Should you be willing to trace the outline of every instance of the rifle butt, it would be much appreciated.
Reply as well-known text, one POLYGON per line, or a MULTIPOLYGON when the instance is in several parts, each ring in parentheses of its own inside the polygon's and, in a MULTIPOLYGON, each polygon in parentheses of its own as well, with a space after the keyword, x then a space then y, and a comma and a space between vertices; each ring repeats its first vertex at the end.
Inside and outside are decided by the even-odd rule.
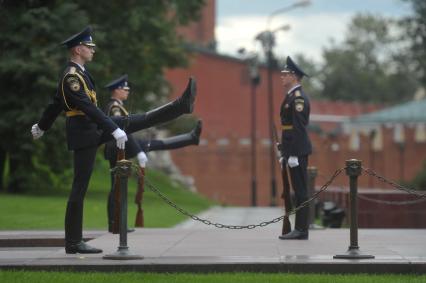
POLYGON ((135 223, 135 227, 144 227, 144 222, 143 211, 140 205, 138 205, 138 209, 136 214, 135 223))
POLYGON ((291 225, 289 219, 289 218, 286 214, 283 219, 282 234, 283 235, 287 234, 291 232, 291 225))

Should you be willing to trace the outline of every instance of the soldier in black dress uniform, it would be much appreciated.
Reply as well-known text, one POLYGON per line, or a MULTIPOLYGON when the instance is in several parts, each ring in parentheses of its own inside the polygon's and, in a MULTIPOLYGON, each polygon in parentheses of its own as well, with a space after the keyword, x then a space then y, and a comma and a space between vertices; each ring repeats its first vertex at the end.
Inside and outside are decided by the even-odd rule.
POLYGON ((89 246, 82 239, 83 202, 93 168, 96 152, 99 145, 111 140, 115 139, 118 147, 123 149, 128 138, 125 132, 132 133, 175 118, 183 114, 192 112, 195 99, 196 89, 195 81, 191 78, 183 95, 174 101, 143 114, 131 115, 127 117, 108 117, 97 106, 95 82, 85 66, 86 63, 91 61, 95 52, 95 45, 92 40, 90 26, 61 43, 69 49, 70 59, 60 76, 56 93, 52 100, 44 111, 38 123, 33 125, 31 131, 34 139, 40 138, 51 126, 59 114, 64 111, 66 115, 66 129, 68 149, 73 151, 74 165, 74 172, 72 188, 68 200, 65 218, 65 253, 101 253, 102 250, 89 246), (125 131, 121 130, 125 126, 125 131))
MULTIPOLYGON (((294 190, 297 206, 306 201, 308 197, 307 182, 307 175, 308 157, 312 152, 312 146, 307 131, 307 126, 309 122, 310 108, 309 100, 302 88, 301 81, 304 76, 307 76, 295 62, 287 56, 286 65, 282 71, 282 79, 285 95, 281 108, 280 113, 282 129, 282 138, 280 147, 282 169, 288 173, 283 175, 286 177, 284 184, 289 184, 294 190)), ((309 214, 309 207, 304 207, 296 212, 295 229, 289 233, 278 237, 283 240, 290 239, 308 239, 309 214)))
MULTIPOLYGON (((137 157, 138 162, 140 167, 144 168, 148 160, 146 153, 150 151, 154 151, 174 149, 180 148, 191 145, 198 145, 202 128, 201 120, 199 120, 196 126, 191 132, 168 138, 159 140, 155 139, 151 140, 139 139, 130 134, 128 136, 128 141, 126 142, 125 153, 126 159, 137 157)), ((125 116, 129 115, 124 103, 127 99, 130 92, 130 88, 127 73, 109 83, 105 86, 111 93, 111 97, 104 112, 109 116, 113 117, 116 116, 125 116)), ((113 220, 114 214, 113 187, 114 174, 111 174, 111 190, 108 197, 108 203, 107 207, 108 217, 108 228, 109 232, 112 232, 113 220)), ((105 144, 105 158, 109 161, 111 169, 116 166, 117 148, 112 140, 105 144)), ((129 228, 129 232, 134 230, 129 228)))

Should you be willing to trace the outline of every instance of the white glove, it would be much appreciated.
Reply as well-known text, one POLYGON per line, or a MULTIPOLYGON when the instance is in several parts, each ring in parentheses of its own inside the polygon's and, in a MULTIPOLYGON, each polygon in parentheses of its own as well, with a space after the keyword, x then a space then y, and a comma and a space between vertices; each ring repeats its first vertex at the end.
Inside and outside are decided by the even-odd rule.
POLYGON ((146 162, 147 164, 148 160, 147 156, 144 151, 142 151, 137 154, 137 157, 140 167, 145 168, 146 166, 146 162))
POLYGON ((31 134, 32 132, 33 139, 39 139, 44 133, 44 131, 39 128, 38 124, 34 124, 31 129, 31 134))
POLYGON ((116 140, 117 146, 120 149, 125 149, 125 143, 128 139, 126 133, 122 130, 119 128, 117 128, 112 134, 116 140))
POLYGON ((299 166, 298 157, 294 156, 291 156, 289 157, 287 162, 290 168, 296 167, 299 166))

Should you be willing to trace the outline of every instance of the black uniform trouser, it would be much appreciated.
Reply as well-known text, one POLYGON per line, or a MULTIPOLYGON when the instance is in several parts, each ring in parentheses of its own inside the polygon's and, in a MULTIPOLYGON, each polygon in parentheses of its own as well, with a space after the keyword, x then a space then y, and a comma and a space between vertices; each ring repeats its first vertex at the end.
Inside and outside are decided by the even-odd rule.
MULTIPOLYGON (((140 146, 145 152, 166 150, 175 149, 181 148, 186 146, 196 144, 197 138, 188 133, 176 136, 164 139, 158 140, 152 140, 136 139, 140 146)), ((111 173, 111 188, 108 197, 107 211, 108 219, 108 228, 111 232, 114 219, 114 173, 111 173)), ((116 165, 116 158, 112 158, 109 160, 110 168, 114 168, 116 165)), ((128 156, 126 153, 126 158, 132 158, 135 156, 128 156)))
MULTIPOLYGON (((72 188, 68 200, 65 218, 65 236, 66 244, 73 244, 82 241, 83 203, 93 169, 97 148, 97 146, 114 139, 110 133, 103 133, 99 139, 97 145, 90 146, 80 149, 75 149, 73 154, 74 160, 74 174, 72 188)), ((112 117, 113 121, 121 128, 124 128, 127 133, 131 133, 148 128, 154 125, 172 120, 185 113, 185 108, 175 101, 143 114, 130 115, 129 117, 112 117)))
POLYGON ((71 192, 68 200, 65 219, 65 236, 66 242, 71 244, 80 242, 82 238, 83 207, 83 203, 93 169, 97 149, 97 145, 83 149, 75 150, 73 155, 74 159, 74 174, 71 192))
MULTIPOLYGON (((284 173, 284 184, 289 185, 291 181, 291 183, 295 194, 296 203, 294 207, 296 207, 300 205, 308 199, 308 192, 307 181, 308 176, 307 172, 308 162, 308 156, 298 156, 299 166, 295 167, 289 169, 290 176, 284 173)), ((295 228, 300 231, 307 231, 309 225, 308 221, 309 215, 309 207, 307 206, 296 212, 295 228)), ((286 170, 285 168, 282 170, 286 170)))

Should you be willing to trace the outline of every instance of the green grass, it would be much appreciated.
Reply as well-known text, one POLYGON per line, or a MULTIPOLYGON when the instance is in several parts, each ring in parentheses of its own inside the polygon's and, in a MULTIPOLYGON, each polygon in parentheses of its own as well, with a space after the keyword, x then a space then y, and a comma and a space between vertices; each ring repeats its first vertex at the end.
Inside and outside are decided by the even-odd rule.
POLYGON ((29 282, 34 283, 47 283, 51 282, 60 283, 88 282, 95 283, 109 283, 124 282, 128 283, 137 282, 156 282, 179 283, 198 282, 207 283, 226 282, 263 283, 274 282, 281 283, 285 282, 298 283, 327 283, 331 282, 354 283, 362 282, 363 283, 415 283, 426 282, 426 275, 368 275, 364 274, 358 275, 347 275, 309 274, 281 274, 245 273, 221 273, 199 274, 182 273, 174 274, 136 273, 82 273, 60 272, 11 271, 0 271, 0 282, 4 282, 25 283, 29 282))
MULTIPOLYGON (((4 193, 0 194, 0 216, 1 230, 53 229, 63 229, 64 217, 68 192, 59 191, 46 195, 35 194, 15 195, 4 193)), ((98 158, 86 197, 84 211, 84 229, 105 229, 107 225, 106 209, 107 197, 110 187, 109 169, 106 162, 98 158)), ((166 195, 180 206, 192 213, 197 213, 208 208, 213 203, 205 198, 190 192, 177 183, 172 181, 163 173, 151 170, 147 168, 147 179, 157 187, 166 195)), ((186 219, 186 217, 168 205, 146 187, 145 190, 143 207, 144 211, 145 227, 170 227, 186 219)), ((136 211, 136 206, 133 201, 136 190, 136 178, 132 176, 129 180, 128 209, 128 226, 133 227, 136 211)))

